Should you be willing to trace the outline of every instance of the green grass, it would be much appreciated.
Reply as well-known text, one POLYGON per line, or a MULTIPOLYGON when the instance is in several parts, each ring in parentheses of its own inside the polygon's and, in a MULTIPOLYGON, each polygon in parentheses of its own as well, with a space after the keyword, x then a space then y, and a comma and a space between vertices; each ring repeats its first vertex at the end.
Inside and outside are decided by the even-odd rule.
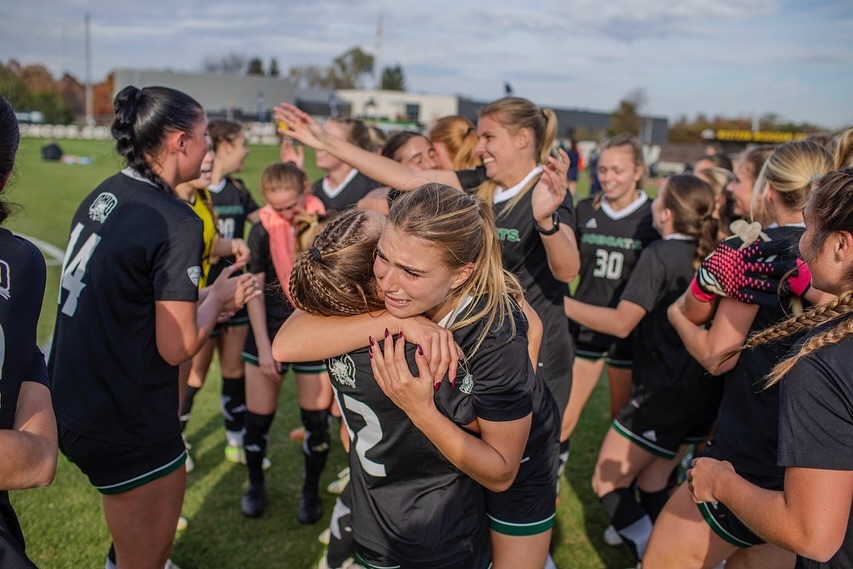
MULTIPOLYGON (((301 526, 295 518, 302 467, 301 446, 289 440, 288 432, 299 425, 295 386, 289 376, 285 381, 275 422, 270 435, 270 455, 274 464, 268 475, 269 504, 267 514, 259 520, 247 520, 238 512, 246 479, 245 468, 222 460, 224 439, 219 411, 220 380, 215 362, 204 390, 198 396, 187 432, 197 469, 189 477, 183 512, 191 525, 177 537, 171 558, 184 569, 271 567, 306 569, 313 567, 323 551, 316 538, 328 520, 335 499, 324 495, 325 518, 315 526, 301 526)), ((47 569, 101 567, 110 541, 102 515, 100 497, 74 465, 61 456, 55 482, 49 488, 11 493, 27 539, 29 554, 39 567, 47 569)), ((109 142, 61 141, 66 153, 95 157, 95 162, 85 167, 41 162, 38 152, 44 140, 24 139, 19 152, 15 178, 8 191, 8 198, 24 207, 6 226, 64 248, 72 215, 82 198, 101 181, 121 168, 109 142)), ((560 569, 618 569, 632 564, 624 549, 608 547, 601 538, 608 521, 591 490, 589 482, 597 451, 609 422, 609 405, 606 381, 594 393, 573 439, 571 459, 561 485, 561 498, 553 540, 555 561, 560 569)), ((253 147, 241 176, 254 191, 265 165, 277 159, 277 147, 253 147)), ((45 341, 51 334, 56 310, 58 266, 51 266, 38 340, 45 341)), ((335 443, 321 484, 326 485, 347 461, 339 445, 335 443)), ((310 153, 306 160, 311 180, 319 176, 310 153)), ((589 187, 583 172, 578 193, 584 195, 589 187)))

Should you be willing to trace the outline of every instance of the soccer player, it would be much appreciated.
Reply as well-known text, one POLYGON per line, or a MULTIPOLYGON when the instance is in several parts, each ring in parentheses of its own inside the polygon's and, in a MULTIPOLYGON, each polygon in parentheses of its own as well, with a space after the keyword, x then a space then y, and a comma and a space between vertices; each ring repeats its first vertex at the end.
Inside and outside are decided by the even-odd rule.
POLYGON ((251 275, 232 279, 222 278, 199 294, 202 250, 202 220, 173 194, 176 184, 197 178, 208 147, 205 116, 200 105, 186 94, 164 87, 137 88, 130 85, 117 94, 112 132, 127 167, 98 186, 82 202, 73 219, 61 277, 59 305, 49 366, 61 448, 102 495, 105 517, 113 542, 106 567, 162 567, 167 563, 184 494, 186 455, 178 416, 179 394, 178 365, 190 359, 207 339, 220 313, 238 308, 257 291, 251 275))
MULTIPOLYGON (((0 378, 0 452, 3 456, 0 466, 0 564, 11 569, 35 569, 35 565, 27 558, 23 533, 9 499, 8 491, 44 486, 51 483, 55 475, 57 458, 57 435, 44 357, 36 344, 36 330, 45 287, 46 271, 43 257, 36 246, 0 227, 0 378)), ((0 194, 4 190, 13 170, 20 139, 20 130, 13 108, 5 98, 0 95, 0 194)), ((6 221, 11 212, 10 206, 0 199, 0 224, 6 221)))

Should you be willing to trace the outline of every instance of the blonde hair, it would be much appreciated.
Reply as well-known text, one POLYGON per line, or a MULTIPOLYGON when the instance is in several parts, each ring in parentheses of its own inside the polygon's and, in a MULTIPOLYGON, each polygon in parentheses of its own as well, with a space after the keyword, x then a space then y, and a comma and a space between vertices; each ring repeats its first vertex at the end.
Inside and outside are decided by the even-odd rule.
POLYGON ((308 181, 305 172, 292 162, 277 162, 267 166, 262 173, 260 183, 262 192, 266 194, 280 188, 285 188, 294 190, 300 195, 304 193, 308 186, 308 181))
POLYGON ((480 165, 481 161, 474 151, 478 142, 478 136, 474 124, 467 118, 457 115, 452 115, 438 119, 429 132, 429 138, 431 142, 444 144, 453 158, 453 169, 458 170, 469 169, 480 165))
POLYGON ((290 291, 294 306, 307 312, 327 316, 355 315, 386 308, 383 301, 376 293, 372 261, 380 233, 368 234, 365 229, 372 214, 365 210, 349 209, 332 219, 313 241, 313 246, 296 257, 290 275, 290 291))
MULTIPOLYGON (((515 97, 505 97, 484 106, 479 113, 480 117, 492 117, 512 134, 516 133, 520 128, 529 128, 535 141, 534 158, 539 164, 547 164, 549 155, 554 142, 558 126, 556 115, 549 109, 541 109, 530 101, 526 99, 515 97)), ((478 188, 478 194, 491 205, 497 189, 497 183, 489 180, 478 188)), ((512 210, 535 185, 535 181, 511 199, 503 210, 505 214, 512 210)))
POLYGON ((467 358, 479 349, 487 334, 496 326, 501 326, 508 317, 514 329, 514 321, 511 316, 515 303, 513 296, 520 297, 522 289, 515 276, 504 270, 492 206, 484 200, 443 184, 429 183, 403 195, 393 203, 388 219, 397 230, 429 242, 439 249, 443 261, 449 269, 460 269, 469 264, 474 265, 470 278, 453 292, 453 298, 460 299, 470 296, 475 299, 449 329, 456 330, 482 319, 486 321, 481 334, 467 358))
POLYGON ((853 168, 853 128, 849 128, 837 137, 837 141, 835 146, 834 165, 836 169, 853 168))
MULTIPOLYGON (((629 134, 624 133, 616 135, 605 140, 599 145, 599 156, 603 155, 604 150, 618 148, 628 148, 631 152, 634 166, 643 169, 643 174, 636 184, 636 190, 642 190, 644 186, 644 181, 646 170, 645 160, 642 147, 637 138, 629 134)), ((603 196, 603 192, 599 192, 593 199, 593 206, 596 210, 600 208, 601 200, 603 196)))
MULTIPOLYGON (((774 385, 801 359, 824 347, 835 344, 853 336, 853 318, 848 318, 853 312, 853 291, 848 290, 829 302, 814 307, 773 327, 753 335, 742 348, 725 355, 727 359, 742 350, 777 341, 802 332, 808 331, 822 324, 838 321, 837 325, 806 340, 797 353, 779 362, 768 375, 767 387, 774 385)), ((809 229, 813 234, 811 241, 811 249, 816 255, 832 232, 853 232, 853 169, 830 172, 817 181, 808 203, 810 217, 816 221, 809 229)), ((848 281, 853 281, 853 270, 847 274, 848 281)))
POLYGON ((828 172, 832 167, 832 157, 826 148, 811 140, 800 140, 786 143, 777 147, 764 163, 756 180, 753 191, 753 203, 757 203, 759 196, 763 197, 766 192, 766 185, 769 184, 775 190, 784 206, 791 211, 799 212, 805 208, 810 188, 814 179, 828 172))

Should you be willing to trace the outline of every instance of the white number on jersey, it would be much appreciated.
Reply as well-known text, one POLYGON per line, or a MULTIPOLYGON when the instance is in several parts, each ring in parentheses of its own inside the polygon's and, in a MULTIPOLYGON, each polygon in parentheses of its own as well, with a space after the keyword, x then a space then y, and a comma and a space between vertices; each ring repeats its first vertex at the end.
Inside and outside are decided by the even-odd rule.
POLYGON ((618 280, 621 276, 624 260, 624 253, 617 251, 608 252, 602 249, 596 249, 596 267, 592 273, 594 277, 601 278, 606 278, 610 280, 618 280))
POLYGON ((347 429, 354 444, 354 448, 363 469, 368 474, 375 477, 387 477, 385 466, 367 458, 365 453, 381 441, 383 433, 376 413, 366 405, 349 396, 343 394, 343 406, 350 411, 359 415, 364 419, 365 426, 355 433, 347 423, 347 429))
POLYGON ((232 218, 218 218, 218 225, 219 231, 221 238, 226 239, 230 239, 234 238, 235 228, 235 220, 232 218))
POLYGON ((78 223, 71 234, 62 271, 59 303, 61 300, 61 292, 63 288, 69 292, 60 312, 68 316, 74 316, 76 311, 79 297, 86 285, 83 281, 86 271, 88 262, 101 239, 97 233, 91 234, 76 255, 68 262, 83 229, 83 225, 78 223))

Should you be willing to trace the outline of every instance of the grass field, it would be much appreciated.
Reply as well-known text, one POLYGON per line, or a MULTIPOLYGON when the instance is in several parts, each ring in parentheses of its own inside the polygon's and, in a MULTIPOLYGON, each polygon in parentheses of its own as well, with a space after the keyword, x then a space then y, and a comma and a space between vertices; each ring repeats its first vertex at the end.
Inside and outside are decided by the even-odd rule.
MULTIPOLYGON (((238 510, 246 479, 245 468, 223 461, 224 438, 219 410, 220 381, 215 363, 204 390, 198 395, 187 433, 197 469, 189 475, 184 514, 190 520, 189 527, 177 536, 172 559, 184 569, 225 569, 269 567, 292 569, 310 569, 323 552, 316 538, 327 522, 335 499, 324 496, 325 518, 315 526, 300 526, 295 516, 301 482, 301 447, 288 439, 288 432, 299 424, 295 388, 290 377, 284 381, 277 418, 270 434, 270 455, 274 464, 268 475, 268 511, 260 520, 246 520, 238 510)), ((73 464, 60 457, 56 481, 49 488, 12 493, 12 500, 23 524, 31 558, 44 569, 100 568, 109 545, 109 537, 102 516, 99 496, 73 464)), ((6 225, 11 229, 63 248, 68 234, 71 217, 81 199, 102 180, 121 168, 109 142, 61 141, 65 153, 94 157, 94 163, 85 167, 42 162, 38 153, 43 140, 23 139, 15 173, 6 198, 24 206, 6 225)), ((561 486, 561 499, 554 536, 554 557, 559 569, 623 568, 632 564, 625 550, 605 545, 601 536, 608 522, 588 484, 599 444, 608 425, 609 405, 606 385, 602 383, 594 394, 573 439, 571 458, 561 486)), ((51 265, 38 339, 43 342, 49 338, 55 317, 59 266, 51 265)), ((263 166, 277 159, 276 147, 253 147, 242 176, 250 188, 256 188, 263 166)), ((328 483, 347 460, 337 443, 332 451, 322 484, 328 483)), ((311 180, 319 176, 310 155, 307 159, 311 180)), ((578 194, 586 193, 586 182, 582 177, 578 194)))

